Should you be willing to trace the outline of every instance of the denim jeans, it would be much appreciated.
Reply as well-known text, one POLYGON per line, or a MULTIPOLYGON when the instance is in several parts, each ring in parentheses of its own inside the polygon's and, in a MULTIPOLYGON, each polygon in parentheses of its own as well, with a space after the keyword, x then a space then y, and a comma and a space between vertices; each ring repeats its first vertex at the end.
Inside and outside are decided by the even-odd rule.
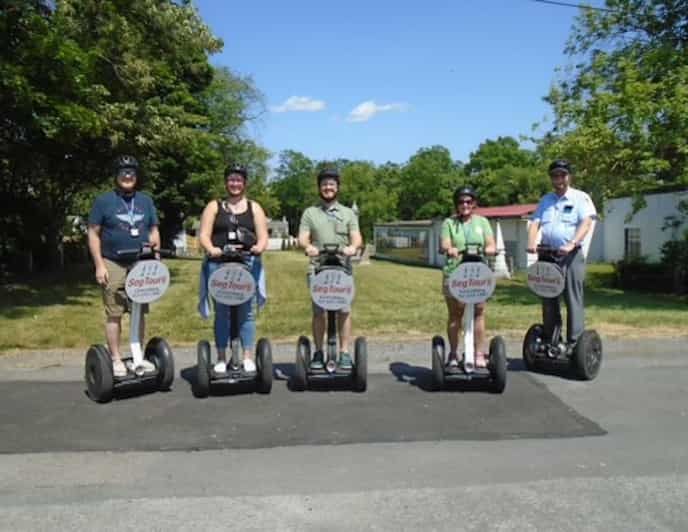
MULTIPOLYGON (((239 336, 243 349, 252 351, 255 343, 256 329, 254 305, 256 299, 254 295, 250 300, 239 306, 233 307, 214 301, 215 314, 214 323, 214 327, 215 341, 217 349, 227 349, 229 342, 230 335, 239 336), (230 331, 231 319, 231 312, 237 312, 238 331, 230 331)), ((209 275, 224 265, 222 263, 212 262, 208 262, 209 275)))

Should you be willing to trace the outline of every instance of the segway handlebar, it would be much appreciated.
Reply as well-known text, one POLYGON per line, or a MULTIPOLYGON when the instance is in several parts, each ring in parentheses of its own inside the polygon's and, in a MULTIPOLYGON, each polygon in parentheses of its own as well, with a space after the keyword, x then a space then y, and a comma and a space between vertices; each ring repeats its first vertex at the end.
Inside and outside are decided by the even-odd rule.
POLYGON ((142 245, 141 247, 118 250, 116 253, 117 257, 122 260, 147 260, 156 259, 164 257, 168 258, 177 256, 174 250, 164 249, 156 249, 152 246, 148 245, 142 245))
POLYGON ((536 252, 539 259, 550 260, 559 258, 562 254, 558 248, 539 244, 536 248, 536 252))
POLYGON ((334 267, 341 268, 350 273, 351 271, 351 266, 350 257, 343 254, 341 245, 334 243, 325 243, 322 247, 318 249, 319 255, 315 258, 318 264, 318 270, 319 270, 325 267, 334 267))
POLYGON ((246 249, 245 245, 240 243, 227 243, 222 249, 222 254, 218 257, 209 257, 208 260, 215 262, 247 262, 249 258, 253 255, 251 251, 246 249))

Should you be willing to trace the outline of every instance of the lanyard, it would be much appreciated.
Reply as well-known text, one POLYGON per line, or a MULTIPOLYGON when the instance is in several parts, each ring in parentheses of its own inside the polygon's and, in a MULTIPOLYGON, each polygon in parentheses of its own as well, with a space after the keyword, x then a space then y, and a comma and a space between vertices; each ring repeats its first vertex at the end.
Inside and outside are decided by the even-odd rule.
POLYGON ((124 204, 127 211, 127 215, 130 227, 132 228, 135 227, 134 216, 134 202, 135 198, 133 197, 132 196, 131 201, 129 206, 126 201, 122 198, 121 199, 121 200, 124 204))

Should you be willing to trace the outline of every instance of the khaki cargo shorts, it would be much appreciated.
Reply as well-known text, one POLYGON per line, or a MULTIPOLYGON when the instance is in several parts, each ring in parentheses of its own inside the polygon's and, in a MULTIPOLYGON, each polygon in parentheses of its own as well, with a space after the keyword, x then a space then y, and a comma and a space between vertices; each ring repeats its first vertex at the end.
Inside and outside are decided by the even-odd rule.
MULTIPOLYGON (((131 266, 123 265, 105 258, 103 258, 108 272, 108 283, 102 289, 102 297, 105 309, 106 318, 119 318, 125 313, 130 311, 131 307, 131 303, 126 294, 125 289, 125 284, 126 276, 131 266)), ((143 313, 148 313, 148 304, 143 304, 143 313)))

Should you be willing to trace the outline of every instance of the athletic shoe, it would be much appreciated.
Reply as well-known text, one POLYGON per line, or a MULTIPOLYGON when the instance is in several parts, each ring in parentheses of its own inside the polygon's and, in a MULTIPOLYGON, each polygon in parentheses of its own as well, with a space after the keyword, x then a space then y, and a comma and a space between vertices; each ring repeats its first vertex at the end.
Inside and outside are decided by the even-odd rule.
POLYGON ((256 366, 255 362, 251 359, 246 358, 243 362, 243 367, 245 372, 248 373, 252 373, 256 372, 256 366))
POLYGON ((351 357, 348 352, 340 352, 339 361, 338 365, 341 369, 346 370, 351 369, 353 365, 351 357))
POLYGON ((213 369, 215 373, 226 373, 227 367, 227 365, 225 361, 219 361, 214 365, 213 369))
POLYGON ((458 368, 459 364, 458 358, 456 354, 457 353, 450 353, 448 357, 448 359, 446 365, 449 368, 458 368))
POLYGON ((320 349, 314 353, 310 363, 310 368, 313 370, 320 370, 324 369, 323 353, 320 349))
POLYGON ((151 373, 155 371, 156 371, 156 367, 153 363, 148 360, 144 359, 141 365, 146 373, 151 373))
POLYGON ((113 375, 119 378, 127 376, 127 368, 122 360, 112 360, 113 371, 113 375))

